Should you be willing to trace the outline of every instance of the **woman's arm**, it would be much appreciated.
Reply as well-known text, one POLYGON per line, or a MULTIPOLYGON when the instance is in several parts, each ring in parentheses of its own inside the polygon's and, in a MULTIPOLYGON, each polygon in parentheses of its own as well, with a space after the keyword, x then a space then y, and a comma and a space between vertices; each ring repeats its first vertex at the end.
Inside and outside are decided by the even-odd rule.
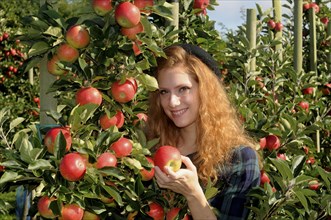
POLYGON ((178 193, 182 194, 186 199, 193 219, 205 219, 212 220, 216 219, 216 217, 208 202, 200 185, 199 182, 196 168, 188 157, 182 156, 182 162, 186 165, 186 169, 181 169, 177 172, 173 172, 172 170, 167 167, 166 169, 166 173, 164 173, 157 167, 155 167, 155 174, 157 181, 158 185, 162 188, 166 188, 178 193))

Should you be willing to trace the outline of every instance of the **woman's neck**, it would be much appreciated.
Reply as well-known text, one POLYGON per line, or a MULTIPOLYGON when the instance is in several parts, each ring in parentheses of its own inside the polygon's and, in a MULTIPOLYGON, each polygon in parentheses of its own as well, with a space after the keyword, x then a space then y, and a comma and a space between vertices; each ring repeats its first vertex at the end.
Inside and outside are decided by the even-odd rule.
POLYGON ((188 155, 196 152, 197 150, 197 142, 196 144, 197 138, 197 133, 194 125, 189 127, 186 127, 181 129, 180 132, 180 137, 178 145, 178 148, 182 155, 188 155))

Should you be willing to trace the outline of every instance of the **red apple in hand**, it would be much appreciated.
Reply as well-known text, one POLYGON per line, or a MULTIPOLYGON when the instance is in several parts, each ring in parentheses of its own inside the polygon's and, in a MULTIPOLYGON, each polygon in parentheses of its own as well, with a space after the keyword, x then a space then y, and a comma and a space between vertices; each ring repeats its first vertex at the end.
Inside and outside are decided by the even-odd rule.
POLYGON ((110 148, 112 150, 115 152, 115 156, 120 158, 123 157, 127 156, 131 154, 133 145, 132 144, 131 140, 127 139, 128 138, 121 137, 121 138, 112 144, 110 148))
POLYGON ((117 110, 115 115, 112 117, 108 117, 108 115, 106 114, 104 114, 100 117, 99 122, 101 126, 101 128, 105 130, 111 127, 112 126, 116 126, 117 128, 121 128, 124 124, 124 115, 121 110, 117 110))
POLYGON ((54 154, 55 141, 58 134, 59 136, 60 132, 64 135, 66 141, 66 145, 65 152, 68 152, 71 147, 72 141, 72 140, 69 128, 65 127, 53 127, 55 128, 51 128, 45 135, 44 140, 45 147, 46 146, 49 153, 54 154))
POLYGON ((130 28, 136 26, 140 21, 140 19, 141 17, 139 8, 130 2, 128 0, 127 2, 123 2, 118 5, 115 10, 115 19, 117 23, 121 26, 126 28, 130 28))
POLYGON ((76 99, 76 104, 83 105, 93 103, 99 105, 101 105, 102 101, 102 96, 101 92, 97 89, 92 87, 84 87, 77 91, 75 99, 76 99))
POLYGON ((152 220, 164 220, 165 214, 163 207, 159 204, 155 202, 153 202, 149 204, 149 211, 145 213, 154 219, 152 220))
MULTIPOLYGON (((154 176, 155 171, 154 168, 154 167, 153 167, 149 170, 145 168, 144 168, 140 170, 140 174, 142 178, 142 181, 147 181, 151 180, 154 176)), ((150 157, 146 157, 146 158, 150 164, 154 166, 154 162, 152 158, 150 157)))
POLYGON ((115 100, 116 101, 120 103, 126 103, 132 100, 134 97, 136 93, 136 91, 135 87, 131 81, 127 79, 125 82, 121 83, 121 81, 117 81, 112 84, 111 88, 111 92, 112 96, 115 100))
POLYGON ((103 16, 110 12, 112 9, 112 3, 111 5, 112 1, 110 0, 92 0, 92 7, 97 15, 103 16))
POLYGON ((62 159, 59 166, 60 172, 63 178, 69 181, 77 181, 81 180, 84 176, 86 171, 86 166, 84 158, 78 153, 74 152, 76 153, 70 153, 65 155, 62 159))
POLYGON ((169 167, 175 172, 179 170, 182 164, 181 155, 178 149, 172 146, 165 145, 158 148, 154 155, 154 160, 155 166, 158 166, 161 170, 161 171, 165 172, 165 169, 163 169, 167 166, 169 167))
POLYGON ((38 211, 41 216, 45 218, 52 219, 56 217, 53 212, 49 207, 51 202, 57 199, 54 197, 43 196, 38 200, 37 207, 38 211))
POLYGON ((67 204, 65 205, 64 205, 61 211, 61 217, 58 219, 63 220, 82 220, 84 214, 84 210, 78 205, 76 204, 67 204))
POLYGON ((67 42, 72 46, 77 49, 84 48, 90 43, 90 38, 89 33, 87 30, 87 29, 80 25, 75 25, 71 27, 70 27, 67 32, 65 36, 67 42))

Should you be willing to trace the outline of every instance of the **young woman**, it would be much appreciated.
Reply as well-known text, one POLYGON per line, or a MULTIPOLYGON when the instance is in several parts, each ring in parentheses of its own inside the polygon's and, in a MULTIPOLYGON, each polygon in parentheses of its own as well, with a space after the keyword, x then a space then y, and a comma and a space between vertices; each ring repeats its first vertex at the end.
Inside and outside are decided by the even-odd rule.
POLYGON ((247 135, 238 118, 236 111, 231 104, 224 87, 219 79, 219 71, 216 63, 210 55, 200 47, 188 44, 179 44, 165 48, 166 58, 159 58, 157 71, 155 76, 159 85, 158 91, 152 93, 150 97, 150 106, 149 117, 147 126, 150 138, 160 137, 160 145, 171 145, 177 147, 182 155, 182 162, 186 167, 175 172, 168 168, 164 174, 157 166, 155 169, 157 182, 160 187, 170 189, 183 195, 187 200, 189 209, 193 219, 246 219, 249 211, 246 206, 246 198, 249 191, 260 183, 260 172, 258 155, 254 148, 255 144, 252 138, 247 135), (204 195, 204 188, 210 179, 219 189, 219 193, 208 201, 204 195))

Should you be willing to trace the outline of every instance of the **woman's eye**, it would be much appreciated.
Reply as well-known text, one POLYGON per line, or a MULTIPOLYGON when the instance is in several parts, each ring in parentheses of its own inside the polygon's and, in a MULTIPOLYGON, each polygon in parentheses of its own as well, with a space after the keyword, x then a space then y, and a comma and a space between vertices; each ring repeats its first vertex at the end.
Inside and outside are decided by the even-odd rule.
POLYGON ((181 87, 179 91, 180 92, 182 93, 185 92, 189 91, 190 88, 186 86, 185 87, 181 87))
POLYGON ((165 90, 160 90, 159 93, 161 95, 163 95, 167 93, 167 91, 165 90))

